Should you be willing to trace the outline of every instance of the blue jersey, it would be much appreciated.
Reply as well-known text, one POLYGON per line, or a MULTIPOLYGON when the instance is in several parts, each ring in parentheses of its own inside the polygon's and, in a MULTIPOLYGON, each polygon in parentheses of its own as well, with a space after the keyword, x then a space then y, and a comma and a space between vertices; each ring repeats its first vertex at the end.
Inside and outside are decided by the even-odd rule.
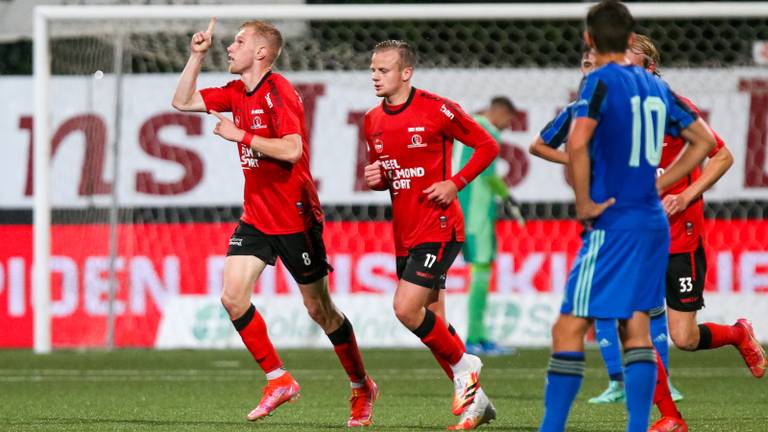
POLYGON ((668 228, 668 222, 663 210, 655 184, 657 167, 660 161, 665 134, 676 136, 696 119, 696 115, 673 94, 665 83, 640 67, 610 63, 593 71, 583 79, 579 92, 579 96, 573 108, 573 119, 592 118, 598 122, 589 145, 591 169, 590 195, 593 201, 602 202, 612 197, 616 198, 616 203, 608 208, 592 225, 597 229, 651 229, 668 228))
POLYGON ((575 105, 575 101, 570 103, 558 113, 556 117, 545 126, 541 131, 539 135, 544 143, 549 147, 556 149, 566 142, 567 140, 572 118, 572 112, 575 105))

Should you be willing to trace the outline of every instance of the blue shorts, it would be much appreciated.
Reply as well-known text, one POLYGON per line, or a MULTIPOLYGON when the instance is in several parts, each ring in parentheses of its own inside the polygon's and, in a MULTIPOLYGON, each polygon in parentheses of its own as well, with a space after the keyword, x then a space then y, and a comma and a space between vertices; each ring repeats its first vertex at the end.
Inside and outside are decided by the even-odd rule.
POLYGON ((583 243, 567 281, 561 313, 581 317, 609 319, 629 319, 635 311, 647 311, 664 305, 665 287, 665 277, 669 256, 670 235, 668 230, 605 230, 595 229, 582 234, 583 243))

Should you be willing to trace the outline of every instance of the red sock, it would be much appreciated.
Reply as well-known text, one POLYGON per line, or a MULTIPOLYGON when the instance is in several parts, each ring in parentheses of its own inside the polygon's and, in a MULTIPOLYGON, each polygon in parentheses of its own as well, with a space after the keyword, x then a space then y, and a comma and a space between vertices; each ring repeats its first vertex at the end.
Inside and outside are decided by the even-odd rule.
POLYGON ((245 345, 249 351, 265 373, 278 369, 282 367, 282 363, 269 338, 267 332, 267 327, 261 315, 256 310, 252 303, 246 313, 238 319, 233 320, 233 324, 240 335, 245 345))
POLYGON ((444 371, 448 378, 452 381, 454 377, 454 375, 451 367, 446 360, 440 357, 433 351, 434 352, 432 352, 440 366, 444 371))
POLYGON ((452 336, 455 342, 460 348, 462 352, 462 354, 466 352, 466 348, 464 342, 455 330, 455 328, 450 324, 448 324, 448 329, 452 336))
MULTIPOLYGON (((450 365, 447 361, 442 358, 435 355, 435 358, 450 380, 453 380, 454 375, 452 369, 450 365)), ((466 349, 463 341, 460 337, 455 330, 452 325, 448 324, 448 329, 455 343, 460 347, 462 354, 466 352, 466 349)))
POLYGON ((351 382, 360 382, 365 380, 366 374, 361 355, 356 340, 351 322, 345 317, 344 321, 338 329, 327 335, 328 336, 341 363, 351 382))
POLYGON ((712 349, 721 347, 725 345, 737 345, 743 341, 745 334, 742 328, 736 326, 715 324, 716 323, 704 323, 699 325, 700 335, 700 341, 697 349, 712 349))
POLYGON ((657 371, 657 380, 653 398, 653 402, 659 410, 662 417, 673 417, 682 419, 682 416, 672 399, 668 383, 668 377, 662 361, 657 351, 654 349, 656 355, 657 371))
POLYGON ((413 331, 432 352, 435 357, 443 360, 449 365, 457 363, 463 354, 462 350, 456 343, 447 326, 443 320, 428 309, 426 309, 425 317, 421 325, 413 331))

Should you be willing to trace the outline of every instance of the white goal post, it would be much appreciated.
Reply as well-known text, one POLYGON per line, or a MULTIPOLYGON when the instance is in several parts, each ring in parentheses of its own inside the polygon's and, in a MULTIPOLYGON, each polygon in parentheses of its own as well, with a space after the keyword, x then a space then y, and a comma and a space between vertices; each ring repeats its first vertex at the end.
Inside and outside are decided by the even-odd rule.
MULTIPOLYGON (((106 22, 118 20, 199 19, 203 24, 211 15, 223 19, 241 19, 252 17, 269 20, 320 20, 329 21, 362 20, 536 20, 581 19, 590 5, 586 3, 521 3, 517 4, 420 4, 398 5, 265 5, 173 6, 37 6, 34 11, 34 135, 38 144, 34 148, 34 251, 33 266, 34 352, 47 353, 51 351, 50 283, 51 221, 50 177, 49 172, 51 148, 49 114, 51 67, 50 44, 50 26, 52 22, 66 21, 75 23, 106 22)), ((660 2, 656 3, 634 3, 627 5, 637 18, 673 19, 678 18, 723 18, 740 17, 761 18, 768 17, 768 2, 691 3, 687 2, 675 3, 660 2)))

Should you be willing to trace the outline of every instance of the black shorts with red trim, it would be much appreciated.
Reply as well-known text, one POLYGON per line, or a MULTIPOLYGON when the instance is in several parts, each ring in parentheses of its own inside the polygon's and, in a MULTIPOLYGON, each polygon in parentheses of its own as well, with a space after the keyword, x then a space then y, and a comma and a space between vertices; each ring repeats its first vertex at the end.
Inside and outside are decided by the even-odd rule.
POLYGON ((304 232, 282 235, 268 235, 241 220, 235 231, 230 238, 227 256, 242 255, 248 255, 257 257, 269 265, 275 265, 278 256, 298 284, 310 284, 326 276, 332 269, 327 261, 326 251, 322 236, 323 224, 316 224, 304 232))
POLYGON ((666 300, 668 308, 683 312, 691 312, 701 310, 704 306, 704 298, 703 298, 707 267, 705 252, 701 242, 695 251, 675 254, 670 254, 666 276, 666 300))
POLYGON ((430 289, 444 289, 448 270, 461 250, 462 242, 452 240, 447 242, 431 242, 419 244, 409 250, 408 256, 397 256, 396 261, 397 278, 430 289))

